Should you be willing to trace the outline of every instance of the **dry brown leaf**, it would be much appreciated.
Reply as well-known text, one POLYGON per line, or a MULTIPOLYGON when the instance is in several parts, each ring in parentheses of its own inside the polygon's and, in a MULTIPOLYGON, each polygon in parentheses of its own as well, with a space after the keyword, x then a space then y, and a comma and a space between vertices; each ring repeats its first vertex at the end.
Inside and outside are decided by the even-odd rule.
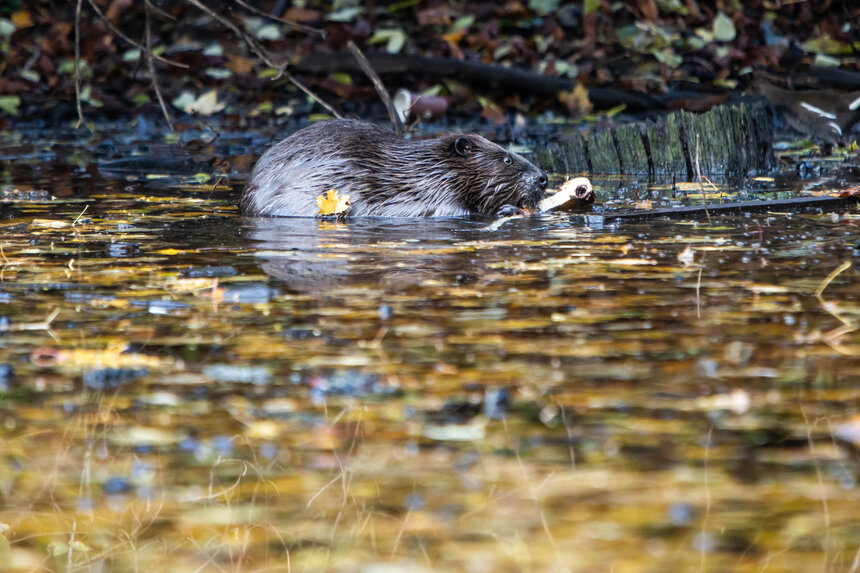
POLYGON ((565 91, 559 92, 558 97, 559 101, 567 108, 570 114, 575 116, 584 115, 590 112, 593 107, 588 97, 588 93, 585 87, 579 83, 570 91, 565 91))

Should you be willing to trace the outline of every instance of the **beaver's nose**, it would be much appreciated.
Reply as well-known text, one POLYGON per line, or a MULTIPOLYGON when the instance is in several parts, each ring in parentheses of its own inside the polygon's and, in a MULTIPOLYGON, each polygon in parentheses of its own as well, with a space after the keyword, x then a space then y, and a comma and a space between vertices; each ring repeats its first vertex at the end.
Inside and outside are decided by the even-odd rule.
POLYGON ((543 188, 547 188, 546 187, 548 183, 548 178, 546 173, 541 171, 538 180, 539 185, 543 188))

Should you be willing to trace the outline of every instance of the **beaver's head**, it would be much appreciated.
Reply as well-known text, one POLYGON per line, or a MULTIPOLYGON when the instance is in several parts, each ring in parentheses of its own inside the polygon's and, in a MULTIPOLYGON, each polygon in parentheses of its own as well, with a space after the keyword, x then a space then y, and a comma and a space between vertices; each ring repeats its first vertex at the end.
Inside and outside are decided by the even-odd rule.
POLYGON ((534 208, 544 196, 548 180, 546 173, 518 154, 508 151, 478 135, 472 134, 449 134, 441 138, 450 165, 455 176, 449 181, 458 197, 472 213, 493 214, 504 205, 512 205, 522 208, 534 208))

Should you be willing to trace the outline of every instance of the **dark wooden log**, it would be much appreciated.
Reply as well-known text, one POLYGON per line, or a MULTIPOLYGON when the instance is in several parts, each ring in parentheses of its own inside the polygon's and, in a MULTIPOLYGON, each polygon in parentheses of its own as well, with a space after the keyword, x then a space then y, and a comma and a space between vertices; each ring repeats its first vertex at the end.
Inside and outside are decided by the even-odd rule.
POLYGON ((621 173, 621 165, 619 155, 615 144, 615 140, 611 129, 606 129, 596 132, 588 143, 589 147, 589 155, 591 162, 591 169, 593 173, 621 173))
POLYGON ((542 147, 535 150, 534 154, 539 164, 557 166, 556 172, 571 174, 586 174, 591 172, 587 146, 584 138, 578 131, 565 136, 563 143, 556 145, 542 147))
POLYGON ((681 179, 693 179, 696 175, 697 162, 702 175, 742 175, 752 170, 769 170, 775 163, 772 148, 772 126, 764 106, 760 104, 719 106, 700 114, 682 111, 668 114, 642 123, 623 124, 595 131, 573 146, 565 140, 550 145, 549 149, 537 155, 538 164, 549 171, 562 172, 570 165, 578 163, 580 159, 564 155, 568 153, 581 153, 580 147, 585 146, 585 157, 590 159, 589 172, 600 174, 635 174, 672 175, 681 179))
POLYGON ((629 174, 649 174, 652 170, 649 161, 643 124, 619 124, 615 131, 615 138, 617 145, 618 153, 621 163, 621 172, 629 174))
MULTIPOLYGON (((410 74, 454 79, 478 87, 510 93, 530 94, 541 97, 557 97, 558 93, 572 90, 578 82, 568 78, 547 75, 520 68, 491 65, 455 60, 402 55, 372 54, 368 59, 373 68, 380 76, 410 74)), ((666 96, 654 96, 639 92, 609 88, 587 87, 589 99, 597 109, 609 109, 622 105, 631 113, 655 111, 668 109, 667 102, 673 98, 666 96)), ((359 72, 360 68, 350 54, 319 54, 310 55, 290 67, 291 71, 310 73, 359 72)))

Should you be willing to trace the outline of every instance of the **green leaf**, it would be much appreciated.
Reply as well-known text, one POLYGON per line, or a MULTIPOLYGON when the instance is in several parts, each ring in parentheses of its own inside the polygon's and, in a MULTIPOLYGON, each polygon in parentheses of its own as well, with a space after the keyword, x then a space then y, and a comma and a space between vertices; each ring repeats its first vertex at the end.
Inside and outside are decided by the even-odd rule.
POLYGON ((152 101, 150 96, 146 93, 139 93, 132 100, 135 105, 139 107, 148 103, 152 101))
POLYGON ((70 547, 75 551, 82 552, 87 552, 91 551, 91 548, 81 541, 75 540, 70 543, 70 547))
POLYGON ((335 81, 343 85, 349 85, 349 86, 353 85, 352 77, 349 73, 337 72, 336 73, 332 73, 330 77, 335 81))
POLYGON ((69 550, 69 546, 67 544, 60 542, 52 542, 46 547, 48 554, 57 557, 67 554, 69 550))
POLYGON ((229 70, 221 68, 208 68, 205 70, 205 74, 216 79, 225 79, 229 78, 233 73, 229 70))
POLYGON ((626 109, 626 104, 621 104, 606 111, 605 114, 607 118, 611 118, 620 113, 626 109))
POLYGON ((204 49, 203 54, 204 56, 219 57, 223 55, 223 49, 221 45, 217 43, 213 43, 204 49))
POLYGON ((600 0, 584 0, 584 6, 583 10, 585 15, 596 12, 600 5, 600 0))
POLYGON ((4 534, 0 534, 0 562, 4 563, 8 563, 10 559, 11 549, 10 543, 4 534))
POLYGON ((368 41, 368 43, 374 43, 387 42, 386 51, 393 54, 400 52, 404 45, 406 40, 406 36, 402 29, 381 29, 376 31, 368 41))
POLYGON ((714 21, 713 30, 714 38, 719 41, 733 41, 736 37, 736 30, 733 22, 726 14, 720 11, 714 21))
POLYGON ((563 60, 557 60, 554 64, 557 73, 561 76, 565 76, 571 78, 575 78, 578 76, 579 72, 578 66, 563 60))
POLYGON ((824 54, 816 54, 814 64, 818 66, 829 67, 839 67, 842 63, 840 59, 824 54))
POLYGON ((0 18, 0 38, 8 38, 15 30, 15 26, 11 20, 4 18, 0 18))
MULTIPOLYGON (((853 52, 851 44, 841 42, 826 34, 809 40, 800 45, 806 51, 818 54, 824 54, 832 56, 845 55, 849 55, 853 52)), ((858 47, 855 44, 855 49, 858 47)))
POLYGON ((541 17, 554 12, 558 9, 560 2, 559 0, 529 0, 528 5, 530 9, 534 11, 541 17))
POLYGON ((328 15, 327 19, 330 21, 339 22, 349 22, 355 20, 362 11, 362 7, 347 7, 332 13, 328 15))
POLYGON ((258 29, 255 34, 256 38, 262 40, 277 40, 283 37, 283 34, 279 26, 272 24, 266 24, 258 29))
POLYGON ((474 24, 475 19, 474 15, 468 15, 456 19, 453 23, 451 27, 451 33, 457 33, 466 30, 474 24))
POLYGON ((656 0, 657 5, 660 11, 666 13, 677 13, 681 15, 687 15, 688 13, 686 8, 680 0, 656 0))
POLYGON ((659 62, 672 68, 677 68, 682 62, 682 57, 674 53, 670 50, 656 50, 651 53, 659 62))
POLYGON ((122 60, 127 63, 132 63, 136 62, 140 60, 141 53, 142 53, 140 49, 135 48, 127 50, 123 53, 122 60))
POLYGON ((20 104, 20 96, 16 95, 10 95, 8 96, 0 96, 0 111, 10 115, 18 115, 18 108, 20 104))

